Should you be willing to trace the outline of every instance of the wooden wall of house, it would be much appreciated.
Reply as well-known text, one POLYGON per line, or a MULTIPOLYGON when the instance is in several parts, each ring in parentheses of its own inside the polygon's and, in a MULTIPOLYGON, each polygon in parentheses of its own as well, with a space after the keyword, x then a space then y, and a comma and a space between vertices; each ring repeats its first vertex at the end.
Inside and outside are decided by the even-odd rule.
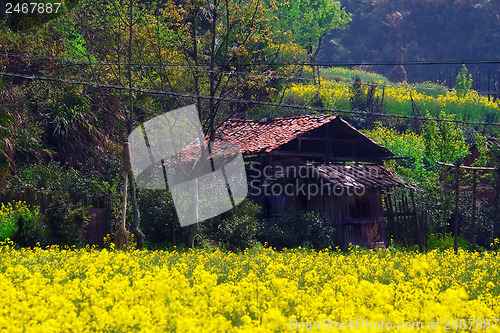
POLYGON ((332 191, 325 191, 317 195, 309 197, 302 195, 271 195, 268 199, 271 214, 277 215, 285 213, 288 209, 292 208, 299 211, 310 211, 324 215, 328 217, 335 228, 336 233, 335 238, 336 245, 344 247, 350 244, 363 246, 374 247, 374 243, 386 243, 385 224, 383 218, 383 212, 381 190, 377 188, 366 189, 362 195, 350 194, 337 194, 332 191))

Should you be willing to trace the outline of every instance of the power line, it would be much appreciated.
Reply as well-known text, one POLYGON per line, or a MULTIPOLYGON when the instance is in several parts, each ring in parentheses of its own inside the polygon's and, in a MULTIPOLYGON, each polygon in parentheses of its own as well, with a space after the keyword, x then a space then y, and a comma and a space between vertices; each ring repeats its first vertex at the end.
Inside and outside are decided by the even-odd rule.
POLYGON ((76 85, 89 86, 95 88, 110 89, 135 92, 153 95, 181 97, 194 99, 199 98, 207 100, 211 99, 221 101, 250 105, 255 105, 290 108, 313 111, 317 111, 325 113, 341 113, 390 118, 408 119, 426 121, 449 122, 467 125, 492 126, 500 126, 500 123, 478 122, 471 122, 462 120, 448 119, 441 119, 415 116, 386 114, 378 113, 369 113, 361 111, 336 109, 329 109, 321 107, 268 102, 253 100, 238 99, 222 97, 180 93, 172 91, 165 91, 144 89, 94 83, 64 79, 38 76, 38 77, 12 73, 0 72, 1 76, 14 77, 32 80, 55 82, 76 85))
MULTIPOLYGON (((316 80, 314 78, 294 76, 288 76, 272 74, 261 74, 245 72, 231 71, 230 72, 217 70, 217 69, 209 70, 211 69, 190 69, 191 71, 205 73, 214 73, 221 74, 229 76, 245 76, 262 78, 274 80, 277 79, 293 80, 298 81, 308 81, 312 82, 316 80)), ((391 88, 396 88, 405 87, 405 84, 397 83, 385 83, 377 82, 371 81, 373 82, 363 82, 362 84, 366 86, 384 87, 391 88)), ((421 86, 417 87, 419 90, 440 91, 446 90, 447 91, 454 91, 455 89, 441 85, 438 87, 425 87, 421 86)), ((478 93, 487 94, 496 94, 496 91, 477 91, 478 93)), ((318 78, 322 81, 332 82, 333 81, 325 78, 320 75, 318 78)), ((343 81, 335 81, 338 82, 348 84, 353 84, 357 82, 352 81, 343 81)), ((26 69, 26 67, 18 66, 9 66, 12 68, 16 68, 22 70, 26 69)), ((185 71, 185 69, 179 68, 170 68, 170 70, 185 71)), ((319 87, 322 85, 318 85, 318 89, 319 87)))
MULTIPOLYGON (((70 63, 77 65, 115 65, 141 67, 156 67, 171 66, 190 67, 190 65, 183 63, 166 63, 162 64, 140 63, 133 62, 131 63, 122 62, 102 61, 91 62, 73 59, 69 59, 54 57, 33 56, 25 54, 9 54, 5 53, 1 55, 6 57, 23 58, 50 61, 54 61, 70 63)), ((316 62, 314 63, 305 61, 299 62, 260 62, 256 61, 251 63, 244 63, 234 64, 236 65, 245 67, 258 65, 265 66, 274 66, 272 65, 282 66, 286 65, 324 67, 345 67, 368 66, 393 66, 401 64, 393 61, 383 62, 316 62)), ((466 60, 444 61, 427 61, 423 60, 415 61, 404 61, 402 65, 404 66, 425 65, 460 65, 464 64, 469 65, 494 64, 500 64, 500 59, 493 60, 483 59, 477 60, 466 60)), ((212 65, 209 63, 199 63, 197 67, 208 67, 212 65)), ((233 64, 228 63, 226 64, 219 64, 219 66, 229 66, 233 64)))
MULTIPOLYGON (((235 71, 223 71, 216 69, 211 70, 209 69, 190 69, 190 71, 201 73, 212 73, 221 74, 229 76, 244 76, 257 77, 269 79, 273 80, 276 79, 297 80, 304 81, 314 81, 314 79, 305 77, 293 76, 288 76, 273 74, 268 74, 264 73, 260 74, 247 72, 235 71)), ((14 69, 24 70, 27 68, 25 67, 12 65, 11 68, 14 69)), ((184 72, 187 70, 183 68, 169 68, 169 70, 180 71, 184 72)), ((64 68, 69 66, 58 66, 57 68, 64 68)), ((156 66, 159 68, 161 66, 156 66)), ((69 65, 74 66, 76 65, 69 65)))
MULTIPOLYGON (((423 65, 460 65, 465 64, 471 65, 478 64, 476 65, 485 64, 500 64, 500 60, 458 60, 456 61, 404 61, 402 65, 404 66, 423 65)), ((337 62, 322 62, 320 63, 310 63, 309 65, 325 67, 330 67, 363 66, 392 66, 401 65, 400 63, 394 62, 365 62, 361 63, 337 62)))
MULTIPOLYGON (((185 68, 191 66, 185 63, 156 64, 138 63, 111 62, 107 61, 92 62, 77 60, 73 60, 55 57, 44 57, 15 54, 3 54, 8 57, 23 58, 34 60, 55 61, 69 64, 66 66, 57 67, 62 68, 70 66, 123 66, 127 66, 151 68, 160 68, 169 67, 169 70, 180 71, 185 71, 185 68)), ((222 71, 218 69, 212 69, 201 68, 203 69, 190 68, 190 71, 202 73, 209 73, 213 72, 220 74, 231 76, 243 76, 258 77, 268 79, 281 79, 303 81, 314 81, 314 79, 305 77, 280 75, 262 73, 261 74, 237 71, 222 71)), ((371 86, 374 85, 378 87, 398 87, 398 84, 386 84, 378 82, 365 82, 362 84, 371 86)), ((382 65, 382 63, 334 63, 338 65, 352 66, 373 65, 382 65)), ((452 92, 454 89, 443 86, 440 87, 418 87, 418 89, 425 90, 437 90, 441 91, 445 89, 452 92)), ((461 64, 464 62, 428 62, 423 61, 419 62, 413 62, 413 64, 461 64)), ((486 60, 472 60, 466 62, 467 64, 476 63, 496 63, 500 64, 500 61, 486 60)), ((318 64, 308 63, 287 64, 291 66, 305 67, 318 66, 318 64)), ((14 68, 25 69, 24 67, 12 65, 10 66, 14 68)), ((279 63, 261 63, 264 65, 276 65, 279 63)), ((354 84, 354 81, 342 81, 348 84, 354 84)), ((495 91, 485 92, 477 91, 481 93, 496 93, 495 91)), ((200 64, 199 67, 205 67, 207 64, 200 64)), ((407 63, 412 65, 412 62, 407 63)))

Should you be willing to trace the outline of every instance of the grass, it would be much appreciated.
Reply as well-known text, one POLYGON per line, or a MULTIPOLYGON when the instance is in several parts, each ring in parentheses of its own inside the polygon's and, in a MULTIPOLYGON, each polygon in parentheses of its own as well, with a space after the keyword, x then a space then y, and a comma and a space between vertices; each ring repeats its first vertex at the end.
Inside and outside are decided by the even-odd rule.
MULTIPOLYGON (((446 87, 428 82, 416 84, 388 84, 387 79, 378 74, 369 73, 361 71, 342 68, 329 68, 322 71, 323 80, 319 86, 310 83, 290 85, 286 91, 284 100, 293 103, 313 106, 321 105, 328 109, 353 110, 352 97, 352 79, 359 75, 364 82, 376 82, 384 85, 377 86, 372 99, 380 103, 382 113, 398 115, 417 115, 424 116, 428 113, 435 118, 444 110, 448 114, 455 114, 457 119, 473 122, 500 122, 500 103, 492 101, 472 90, 463 97, 458 96, 455 91, 448 91, 446 87)), ((369 86, 365 84, 362 88, 365 99, 368 99, 369 86)))

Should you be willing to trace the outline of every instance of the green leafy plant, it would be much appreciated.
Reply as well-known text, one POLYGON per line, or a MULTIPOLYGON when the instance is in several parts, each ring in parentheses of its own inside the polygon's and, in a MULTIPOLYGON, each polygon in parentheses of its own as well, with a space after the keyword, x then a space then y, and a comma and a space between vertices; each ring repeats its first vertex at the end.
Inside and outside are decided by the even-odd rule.
POLYGON ((29 165, 20 169, 17 175, 9 182, 14 189, 22 190, 26 187, 29 187, 50 192, 57 195, 61 195, 68 193, 73 201, 81 200, 86 196, 109 195, 117 192, 118 187, 116 178, 109 181, 105 181, 101 179, 100 175, 96 173, 86 174, 69 166, 66 166, 56 162, 51 162, 47 164, 39 164, 29 165))
POLYGON ((173 243, 173 230, 175 230, 176 236, 176 242, 182 241, 184 237, 182 228, 180 228, 177 218, 172 198, 169 191, 163 190, 156 190, 142 189, 138 191, 138 202, 141 213, 141 218, 142 222, 141 229, 144 233, 148 242, 153 244, 168 243, 173 243))
POLYGON ((472 86, 473 79, 472 78, 472 74, 467 75, 468 70, 467 69, 465 65, 463 63, 461 73, 457 74, 456 80, 455 89, 458 96, 462 98, 466 96, 471 88, 472 86))
MULTIPOLYGON (((454 237, 450 234, 441 235, 435 234, 430 234, 428 242, 428 250, 432 250, 437 249, 441 250, 454 249, 454 237)), ((461 237, 458 237, 458 247, 467 250, 471 251, 471 244, 465 239, 461 237)))
POLYGON ((17 225, 13 207, 11 203, 6 204, 5 206, 2 202, 0 212, 0 240, 4 240, 8 238, 12 238, 12 236, 16 233, 18 228, 17 225))
POLYGON ((230 250, 243 250, 247 248, 251 248, 255 243, 255 237, 258 227, 258 219, 257 217, 261 210, 261 207, 248 200, 245 200, 232 211, 229 217, 224 219, 218 226, 215 232, 215 240, 225 247, 230 250))
POLYGON ((62 245, 79 245, 83 243, 84 237, 84 230, 89 221, 89 217, 87 212, 87 208, 80 204, 72 204, 67 194, 56 197, 46 210, 45 217, 48 229, 49 242, 52 243, 62 245))
POLYGON ((21 246, 35 246, 37 242, 42 242, 45 234, 45 226, 43 222, 43 217, 38 206, 31 207, 24 202, 20 201, 13 203, 7 203, 6 205, 2 203, 0 211, 0 240, 4 240, 8 238, 12 239, 17 244, 21 246))
POLYGON ((17 207, 16 217, 18 229, 13 238, 14 242, 20 246, 25 247, 30 246, 34 246, 38 243, 44 244, 47 230, 44 221, 44 216, 41 214, 39 206, 31 207, 21 202, 17 204, 17 207))
MULTIPOLYGON (((462 128, 453 122, 435 121, 429 121, 423 132, 423 137, 425 141, 425 145, 426 161, 433 167, 437 167, 437 162, 454 163, 459 159, 466 157, 469 153, 469 148, 465 140, 462 128)), ((446 114, 443 110, 439 116, 439 120, 455 120, 455 115, 446 114)))
POLYGON ((273 217, 268 219, 263 222, 259 231, 258 238, 260 242, 266 242, 271 246, 279 248, 289 248, 301 246, 305 246, 320 249, 329 247, 334 245, 334 229, 328 218, 312 212, 301 212, 291 209, 283 216, 273 217))

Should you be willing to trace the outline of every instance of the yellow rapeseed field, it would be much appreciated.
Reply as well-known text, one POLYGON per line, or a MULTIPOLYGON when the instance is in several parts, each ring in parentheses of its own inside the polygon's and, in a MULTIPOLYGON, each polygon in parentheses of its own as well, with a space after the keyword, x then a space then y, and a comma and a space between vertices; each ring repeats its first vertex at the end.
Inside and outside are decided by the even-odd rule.
MULTIPOLYGON (((496 120, 500 113, 500 103, 490 100, 474 91, 469 92, 463 97, 459 97, 455 91, 449 91, 438 96, 432 96, 416 90, 419 85, 409 84, 402 84, 383 88, 378 86, 372 98, 383 104, 383 113, 394 114, 411 115, 415 106, 423 117, 428 113, 437 117, 442 110, 449 114, 456 114, 458 118, 471 121, 484 121, 491 118, 496 120), (412 99, 414 104, 412 107, 412 99)), ((307 84, 292 84, 284 95, 288 98, 295 98, 308 105, 316 96, 320 97, 325 107, 329 109, 351 110, 353 108, 351 100, 352 96, 352 84, 348 82, 322 81, 321 85, 307 84)), ((368 94, 369 85, 365 84, 362 89, 365 95, 368 94)))
POLYGON ((494 252, 481 254, 464 252, 433 251, 425 254, 353 249, 348 254, 333 250, 317 252, 302 249, 281 251, 265 248, 258 248, 238 254, 216 250, 162 251, 132 250, 124 252, 107 249, 66 249, 57 247, 26 249, 17 249, 11 244, 4 244, 0 250, 0 330, 7 332, 249 332, 303 331, 307 328, 335 331, 360 331, 380 332, 398 328, 402 331, 438 332, 461 331, 500 332, 500 299, 499 258, 494 252))

